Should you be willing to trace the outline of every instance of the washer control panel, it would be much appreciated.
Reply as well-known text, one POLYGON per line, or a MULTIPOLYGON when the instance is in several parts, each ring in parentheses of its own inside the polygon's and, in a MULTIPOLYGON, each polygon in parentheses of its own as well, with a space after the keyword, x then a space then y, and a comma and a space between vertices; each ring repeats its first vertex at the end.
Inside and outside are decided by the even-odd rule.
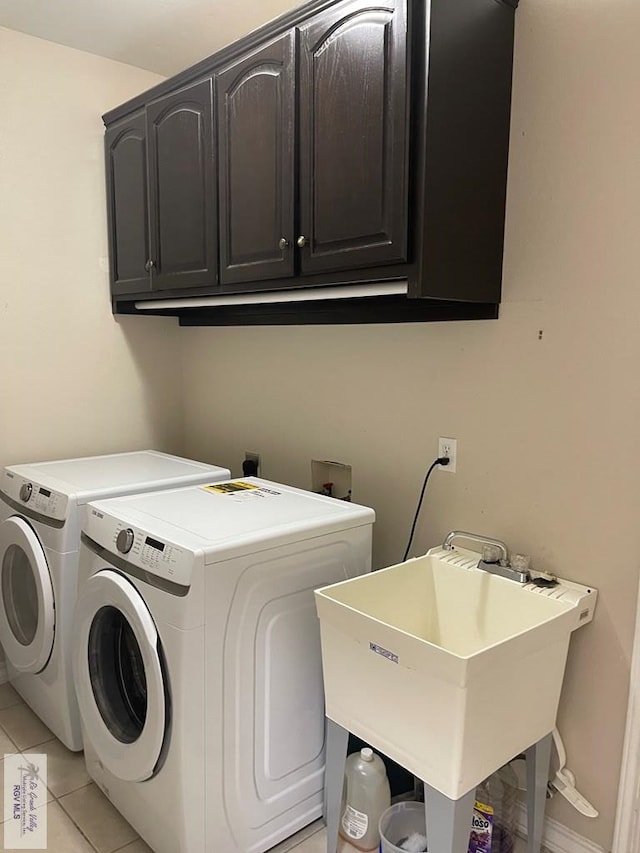
POLYGON ((130 563, 150 573, 182 585, 189 585, 194 561, 193 552, 181 548, 174 544, 108 515, 90 505, 84 529, 88 536, 114 554, 121 554, 130 563))
POLYGON ((66 518, 68 503, 68 496, 34 482, 26 480, 10 471, 3 470, 0 489, 12 500, 18 504, 43 516, 62 521, 66 518))

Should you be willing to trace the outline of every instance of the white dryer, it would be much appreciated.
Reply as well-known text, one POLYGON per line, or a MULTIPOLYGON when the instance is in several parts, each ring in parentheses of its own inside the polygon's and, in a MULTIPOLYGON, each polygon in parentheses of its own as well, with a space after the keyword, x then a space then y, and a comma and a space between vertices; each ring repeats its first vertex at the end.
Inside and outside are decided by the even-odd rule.
POLYGON ((324 706, 319 627, 314 606, 313 589, 370 571, 373 510, 256 478, 241 481, 92 503, 86 510, 82 540, 79 593, 75 621, 73 663, 89 774, 156 853, 261 853, 321 816, 324 770, 324 706))
POLYGON ((80 722, 72 679, 71 652, 72 619, 76 596, 80 537, 79 516, 82 506, 92 499, 150 491, 194 483, 218 482, 229 478, 229 470, 153 451, 142 451, 111 455, 11 466, 2 471, 0 482, 0 641, 4 649, 10 682, 54 734, 71 750, 82 749, 80 722))

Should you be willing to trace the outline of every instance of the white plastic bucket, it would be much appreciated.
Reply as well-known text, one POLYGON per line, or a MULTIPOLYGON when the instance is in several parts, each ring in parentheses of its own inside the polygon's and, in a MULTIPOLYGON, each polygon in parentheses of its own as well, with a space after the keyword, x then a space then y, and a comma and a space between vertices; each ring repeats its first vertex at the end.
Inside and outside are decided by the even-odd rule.
POLYGON ((397 845, 414 833, 426 834, 425 804, 410 801, 395 804, 383 812, 379 821, 380 843, 379 853, 405 853, 397 845))

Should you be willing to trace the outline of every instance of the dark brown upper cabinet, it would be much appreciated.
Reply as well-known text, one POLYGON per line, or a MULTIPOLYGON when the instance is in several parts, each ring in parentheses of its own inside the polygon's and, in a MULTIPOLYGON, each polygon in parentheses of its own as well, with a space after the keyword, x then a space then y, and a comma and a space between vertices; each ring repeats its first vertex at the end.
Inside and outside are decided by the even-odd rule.
POLYGON ((300 30, 300 233, 297 245, 302 246, 301 267, 303 273, 376 266, 407 259, 407 193, 407 30, 404 0, 377 2, 346 0, 311 18, 300 30))
POLYGON ((292 31, 264 47, 235 61, 216 76, 218 125, 220 278, 222 284, 290 277, 294 274, 295 112, 295 39, 292 31))
POLYGON ((150 103, 146 110, 148 149, 150 228, 150 264, 153 291, 214 285, 217 279, 216 200, 216 185, 213 143, 213 80, 209 77, 177 92, 171 93, 150 103))
POLYGON ((112 293, 117 296, 149 290, 151 286, 149 274, 145 267, 149 257, 148 208, 145 111, 143 110, 107 128, 105 136, 107 190, 107 210, 110 246, 112 293))
POLYGON ((113 310, 132 314, 144 310, 175 314, 183 325, 212 324, 383 322, 492 318, 498 315, 501 291, 516 0, 309 0, 190 68, 106 114, 107 183, 113 310), (158 295, 177 302, 156 304, 158 295))

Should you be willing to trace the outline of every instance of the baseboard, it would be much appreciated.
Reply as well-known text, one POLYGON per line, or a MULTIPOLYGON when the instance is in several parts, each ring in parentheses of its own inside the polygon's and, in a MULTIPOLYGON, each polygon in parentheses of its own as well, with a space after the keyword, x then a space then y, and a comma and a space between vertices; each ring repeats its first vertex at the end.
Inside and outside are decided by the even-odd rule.
MULTIPOLYGON (((605 849, 585 838, 552 818, 546 818, 543 835, 543 847, 551 853, 606 853, 605 849)), ((527 826, 526 805, 521 802, 517 804, 516 821, 516 831, 519 836, 526 839, 527 833, 527 826)))
POLYGON ((6 666, 6 663, 3 659, 0 663, 0 684, 8 682, 8 674, 6 666))

